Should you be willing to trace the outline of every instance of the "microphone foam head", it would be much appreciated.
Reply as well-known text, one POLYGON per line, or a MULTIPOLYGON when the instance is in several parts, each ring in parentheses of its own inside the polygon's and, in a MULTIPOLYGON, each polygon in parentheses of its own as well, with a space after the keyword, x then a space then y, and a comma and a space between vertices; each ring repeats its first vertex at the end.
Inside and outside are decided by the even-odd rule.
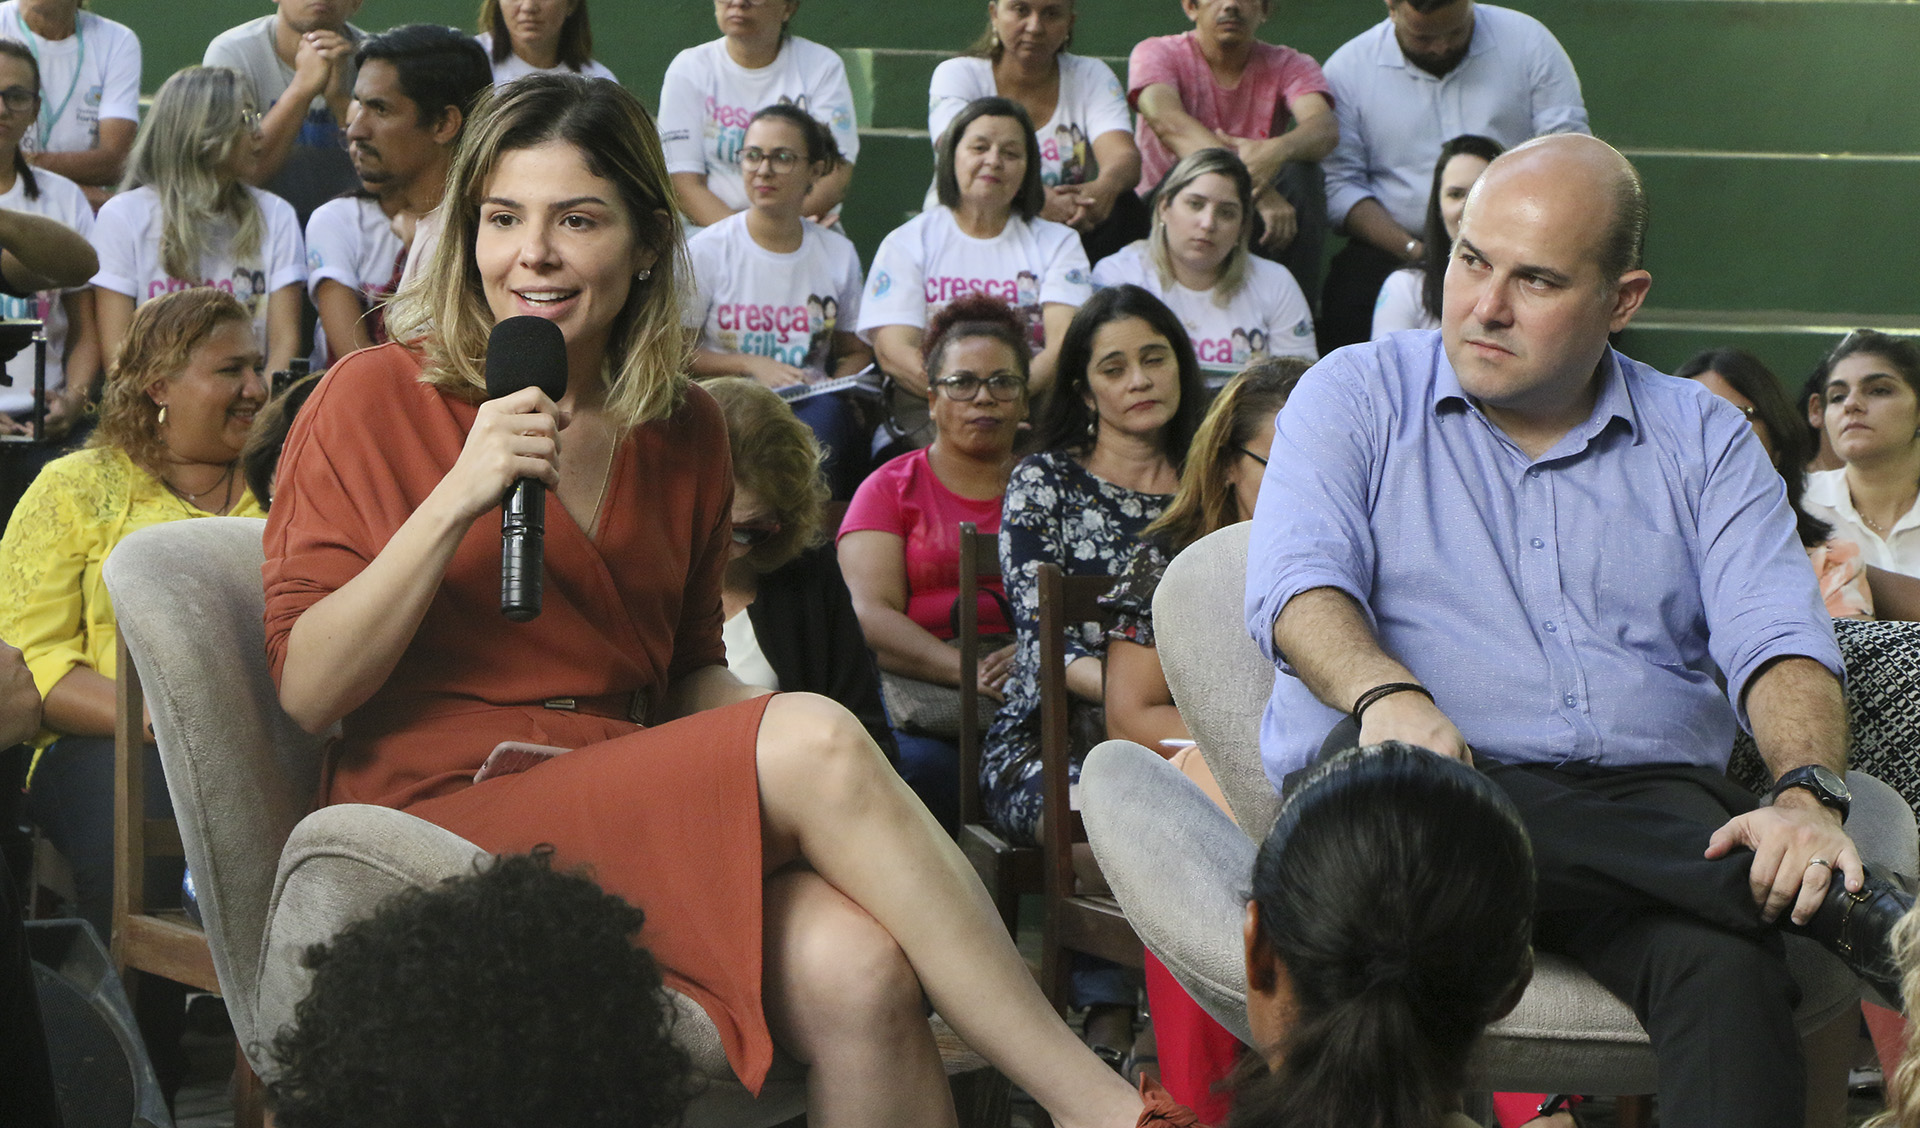
POLYGON ((491 331, 486 359, 487 398, 496 399, 527 387, 538 386, 551 400, 558 401, 566 392, 568 364, 562 331, 554 322, 537 316, 523 315, 500 320, 491 331))

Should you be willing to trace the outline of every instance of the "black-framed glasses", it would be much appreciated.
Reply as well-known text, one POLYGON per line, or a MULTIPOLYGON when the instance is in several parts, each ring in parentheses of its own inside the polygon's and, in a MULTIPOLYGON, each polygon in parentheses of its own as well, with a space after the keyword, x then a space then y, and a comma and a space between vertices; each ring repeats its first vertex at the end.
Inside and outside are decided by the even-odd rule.
POLYGON ((737 524, 732 527, 731 536, 734 543, 747 548, 755 548, 765 543, 779 533, 782 527, 779 522, 758 522, 756 523, 737 524))
POLYGON ((34 109, 39 101, 40 95, 36 89, 23 86, 13 86, 0 90, 0 103, 8 112, 26 112, 34 109))
POLYGON ((1236 448, 1240 454, 1253 459, 1264 468, 1268 465, 1268 459, 1257 454, 1242 446, 1236 448))
POLYGON ((1009 402, 1016 399, 1025 386, 1024 382, 1015 376, 1002 374, 984 378, 968 375, 945 377, 934 381, 934 385, 949 399, 956 402, 973 402, 984 387, 992 399, 999 402, 1009 402))
POLYGON ((782 148, 767 152, 757 147, 748 147, 739 153, 739 163, 743 170, 757 169, 764 163, 770 162, 774 172, 783 174, 792 171, 800 161, 801 155, 790 149, 782 148))

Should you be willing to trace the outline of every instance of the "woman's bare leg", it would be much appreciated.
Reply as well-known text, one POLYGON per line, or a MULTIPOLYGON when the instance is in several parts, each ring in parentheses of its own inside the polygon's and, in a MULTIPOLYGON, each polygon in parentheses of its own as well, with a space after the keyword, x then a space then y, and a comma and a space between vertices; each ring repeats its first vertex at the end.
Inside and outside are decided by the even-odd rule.
POLYGON ((887 763, 852 714, 823 697, 785 693, 768 704, 756 746, 768 874, 803 856, 823 879, 874 918, 898 944, 938 1012, 969 1045, 1035 1098, 1062 1128, 1132 1128, 1142 1108, 1137 1094, 1076 1038, 1043 997, 976 877, 956 846, 887 763))
POLYGON ((765 937, 764 1002, 775 1039, 808 1067, 808 1123, 816 1128, 895 1128, 902 1125, 955 1128, 958 1122, 941 1059, 925 1014, 920 983, 897 943, 876 920, 811 870, 795 864, 767 879, 764 901, 765 937))

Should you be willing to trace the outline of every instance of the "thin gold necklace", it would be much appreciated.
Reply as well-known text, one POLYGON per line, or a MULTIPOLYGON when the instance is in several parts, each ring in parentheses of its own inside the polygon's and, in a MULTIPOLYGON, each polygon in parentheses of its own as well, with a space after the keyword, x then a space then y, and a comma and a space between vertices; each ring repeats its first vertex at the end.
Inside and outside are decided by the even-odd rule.
POLYGON ((234 476, 235 462, 228 462, 222 476, 209 488, 197 494, 189 494, 162 475, 160 480, 169 490, 192 507, 205 509, 198 504, 200 499, 209 495, 217 489, 224 489, 222 512, 231 507, 231 484, 234 476))

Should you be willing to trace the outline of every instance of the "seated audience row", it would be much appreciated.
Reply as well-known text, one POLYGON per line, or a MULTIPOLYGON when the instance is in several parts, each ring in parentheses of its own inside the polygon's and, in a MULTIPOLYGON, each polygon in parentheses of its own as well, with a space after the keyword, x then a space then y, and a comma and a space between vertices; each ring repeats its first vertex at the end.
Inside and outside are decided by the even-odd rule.
POLYGON ((124 25, 84 9, 84 0, 8 0, 0 5, 0 39, 21 43, 33 59, 38 75, 31 85, 9 81, 3 88, 20 107, 8 106, 10 113, 29 112, 32 123, 19 142, 34 168, 63 176, 79 185, 95 209, 120 182, 140 115, 142 49, 138 35, 124 25), (15 91, 33 91, 38 101, 29 108, 15 91))

